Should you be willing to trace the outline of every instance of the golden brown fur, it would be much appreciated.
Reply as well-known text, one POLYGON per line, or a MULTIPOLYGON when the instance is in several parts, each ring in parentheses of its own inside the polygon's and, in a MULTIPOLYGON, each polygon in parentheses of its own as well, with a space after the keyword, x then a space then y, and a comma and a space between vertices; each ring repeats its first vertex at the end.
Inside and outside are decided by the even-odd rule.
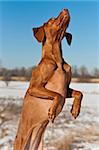
POLYGON ((78 115, 79 116, 82 97, 82 93, 69 88, 69 86, 71 79, 71 68, 64 60, 62 55, 61 42, 61 41, 65 36, 69 45, 70 45, 71 41, 71 34, 67 33, 66 30, 68 26, 70 18, 70 17, 69 13, 67 9, 64 9, 59 15, 57 18, 53 18, 51 19, 41 27, 33 29, 34 35, 39 42, 42 42, 42 57, 40 62, 36 68, 32 71, 32 78, 31 78, 29 87, 25 95, 19 126, 16 138, 14 144, 14 150, 42 150, 42 141, 44 132, 46 127, 50 120, 53 122, 55 118, 61 111, 65 102, 65 98, 68 97, 73 97, 74 101, 72 107, 71 112, 75 119, 78 115))

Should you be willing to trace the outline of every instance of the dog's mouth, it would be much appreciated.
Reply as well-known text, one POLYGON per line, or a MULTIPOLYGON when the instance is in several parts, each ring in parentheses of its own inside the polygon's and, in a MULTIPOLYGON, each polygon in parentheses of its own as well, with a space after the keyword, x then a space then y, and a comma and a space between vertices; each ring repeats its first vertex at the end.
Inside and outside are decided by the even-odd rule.
POLYGON ((59 15, 56 19, 55 25, 58 27, 58 35, 57 36, 58 40, 62 40, 66 31, 67 28, 69 24, 70 18, 70 17, 69 13, 67 9, 64 9, 59 15))
POLYGON ((59 29, 64 27, 65 25, 67 28, 70 20, 70 16, 69 13, 67 9, 64 9, 55 20, 56 20, 55 23, 56 27, 57 25, 59 29))

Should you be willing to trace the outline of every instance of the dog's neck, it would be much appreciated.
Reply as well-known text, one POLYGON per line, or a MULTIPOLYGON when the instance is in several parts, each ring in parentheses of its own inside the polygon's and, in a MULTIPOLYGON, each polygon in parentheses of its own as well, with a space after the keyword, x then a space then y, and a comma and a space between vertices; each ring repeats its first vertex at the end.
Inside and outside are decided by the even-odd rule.
POLYGON ((62 56, 61 42, 57 41, 53 42, 45 41, 45 42, 42 46, 42 57, 43 59, 46 55, 47 56, 51 58, 54 58, 53 54, 53 50, 54 44, 57 44, 57 46, 60 50, 62 56))

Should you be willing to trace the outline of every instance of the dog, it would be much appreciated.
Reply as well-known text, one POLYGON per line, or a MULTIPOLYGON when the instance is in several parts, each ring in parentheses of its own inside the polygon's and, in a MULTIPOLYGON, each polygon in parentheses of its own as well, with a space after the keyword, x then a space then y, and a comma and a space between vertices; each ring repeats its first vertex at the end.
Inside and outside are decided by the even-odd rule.
POLYGON ((42 42, 42 57, 40 62, 36 68, 32 70, 32 78, 31 78, 29 87, 25 95, 23 105, 18 131, 15 139, 14 146, 14 150, 41 150, 43 149, 42 142, 43 137, 46 127, 49 122, 50 121, 54 122, 55 117, 60 113, 62 109, 65 102, 65 98, 70 97, 68 98, 73 97, 74 99, 72 107, 71 112, 74 118, 75 118, 79 115, 80 111, 81 103, 83 95, 80 91, 72 90, 74 89, 69 88, 69 85, 71 81, 71 69, 70 65, 65 62, 63 58, 61 44, 62 39, 66 36, 67 42, 69 45, 71 44, 72 36, 71 34, 66 32, 66 30, 69 24, 70 18, 69 10, 65 9, 59 14, 60 15, 56 18, 52 18, 47 21, 43 26, 37 28, 33 28, 33 32, 35 37, 38 41, 38 42, 42 42))

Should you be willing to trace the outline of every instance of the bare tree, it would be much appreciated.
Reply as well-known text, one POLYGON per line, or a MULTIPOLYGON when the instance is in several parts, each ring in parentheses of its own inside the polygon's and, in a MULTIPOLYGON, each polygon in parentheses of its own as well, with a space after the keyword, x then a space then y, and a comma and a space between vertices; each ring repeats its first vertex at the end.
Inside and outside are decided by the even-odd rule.
POLYGON ((89 77, 90 76, 88 70, 85 66, 81 66, 80 69, 80 76, 83 78, 89 77))
POLYGON ((94 68, 93 72, 93 76, 97 78, 98 77, 99 79, 99 69, 98 68, 94 68))
POLYGON ((27 68, 25 74, 26 80, 28 80, 29 81, 32 75, 32 69, 34 68, 31 67, 29 68, 27 68))
POLYGON ((78 77, 79 75, 78 69, 77 66, 73 66, 72 69, 72 76, 74 77, 78 77))
POLYGON ((5 71, 3 73, 3 79, 5 82, 6 86, 8 86, 10 81, 11 81, 11 74, 10 70, 6 70, 5 68, 5 71))

